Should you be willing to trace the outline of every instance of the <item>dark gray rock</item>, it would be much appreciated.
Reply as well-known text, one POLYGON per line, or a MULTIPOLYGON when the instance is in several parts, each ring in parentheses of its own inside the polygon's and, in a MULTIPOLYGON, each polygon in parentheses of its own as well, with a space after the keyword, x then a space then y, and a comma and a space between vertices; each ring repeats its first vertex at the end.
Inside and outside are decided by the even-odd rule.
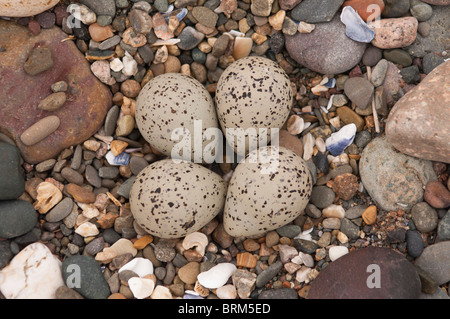
POLYGON ((419 69, 417 65, 413 65, 408 67, 403 68, 400 70, 400 74, 401 74, 406 83, 410 84, 414 84, 419 82, 420 80, 420 73, 419 69))
POLYGON ((116 13, 116 8, 115 1, 113 0, 80 0, 79 2, 87 6, 88 7, 98 15, 102 15, 114 17, 116 13))
POLYGON ((108 284, 103 275, 100 265, 93 257, 85 255, 78 255, 69 257, 63 261, 62 268, 62 274, 65 282, 72 282, 73 279, 72 275, 74 276, 78 274, 80 275, 79 283, 79 287, 73 287, 74 290, 83 296, 88 299, 106 299, 111 293, 108 284))
POLYGON ((440 241, 443 241, 450 240, 450 209, 446 214, 440 221, 438 226, 437 235, 440 241))
POLYGON ((53 208, 45 215, 45 219, 49 222, 57 222, 62 220, 70 214, 72 210, 74 204, 72 199, 68 197, 66 197, 53 208))
POLYGON ((133 176, 128 179, 122 184, 119 187, 117 191, 118 196, 122 196, 127 199, 129 198, 129 193, 130 195, 131 188, 136 178, 136 176, 133 176))
POLYGON ((410 8, 410 4, 409 0, 385 0, 385 6, 382 12, 382 17, 387 18, 395 18, 400 17, 407 13, 409 13, 408 12, 410 8))
POLYGON ((438 66, 444 62, 444 58, 440 56, 439 56, 433 52, 434 53, 429 53, 424 56, 422 61, 423 67, 423 72, 426 74, 428 74, 438 66))
POLYGON ((360 231, 358 226, 348 219, 347 218, 343 218, 341 221, 340 231, 346 235, 349 239, 354 239, 354 240, 359 238, 359 231, 360 231))
POLYGON ((294 243, 296 247, 297 248, 302 252, 307 254, 311 254, 315 253, 316 249, 319 248, 318 244, 312 241, 301 239, 294 239, 294 243))
POLYGON ((286 225, 276 229, 276 232, 282 237, 294 238, 296 236, 302 231, 301 227, 297 225, 286 225))
POLYGON ((363 55, 362 60, 363 64, 367 66, 374 66, 381 60, 383 51, 380 49, 376 47, 372 46, 368 46, 363 55))
POLYGON ((0 270, 6 266, 7 266, 9 262, 13 257, 14 256, 12 251, 11 250, 10 245, 10 241, 8 240, 3 240, 5 241, 0 241, 0 270))
POLYGON ((407 252, 411 257, 415 258, 419 257, 422 253, 424 249, 424 243, 422 238, 419 232, 414 230, 408 230, 406 233, 406 246, 407 252))
POLYGON ((264 270, 257 276, 256 283, 256 287, 259 288, 263 287, 266 283, 267 283, 275 276, 276 276, 283 266, 284 265, 280 262, 282 261, 277 261, 264 270))
POLYGON ((265 290, 260 293, 258 297, 258 299, 284 299, 282 300, 289 299, 297 299, 299 298, 298 294, 296 290, 291 288, 281 288, 279 289, 265 290))
POLYGON ((33 206, 29 202, 21 200, 11 200, 7 201, 0 201, 0 237, 7 238, 12 238, 20 236, 25 234, 32 230, 36 224, 37 220, 37 214, 33 206))
POLYGON ((421 268, 425 271, 440 285, 441 285, 450 281, 450 241, 445 241, 436 243, 425 248, 420 257, 415 260, 415 265, 421 268))
POLYGON ((334 19, 329 22, 321 23, 317 24, 314 31, 309 34, 298 33, 292 36, 285 35, 285 45, 288 52, 292 58, 300 64, 316 72, 324 74, 336 74, 343 73, 351 69, 360 62, 366 48, 366 43, 357 42, 347 37, 345 33, 345 26, 340 20, 338 14, 334 19))
POLYGON ((317 207, 317 208, 322 209, 332 204, 334 200, 335 196, 335 194, 332 189, 326 186, 314 186, 312 190, 311 199, 310 197, 310 202, 317 207))
POLYGON ((0 176, 1 180, 0 185, 0 200, 9 200, 16 199, 24 192, 25 188, 25 183, 20 166, 20 154, 18 150, 15 146, 2 142, 0 142, 0 176))
POLYGON ((363 205, 359 205, 352 207, 345 211, 345 218, 352 219, 358 218, 362 216, 362 214, 367 208, 367 206, 363 205))
POLYGON ((308 23, 312 23, 327 22, 332 20, 336 13, 344 2, 344 0, 304 0, 293 9, 292 8, 291 14, 293 19, 297 21, 303 21, 308 23))
POLYGON ((184 28, 178 37, 179 40, 180 38, 180 42, 177 44, 181 51, 182 50, 190 50, 194 48, 204 39, 205 35, 202 33, 196 30, 195 28, 189 26, 184 28))

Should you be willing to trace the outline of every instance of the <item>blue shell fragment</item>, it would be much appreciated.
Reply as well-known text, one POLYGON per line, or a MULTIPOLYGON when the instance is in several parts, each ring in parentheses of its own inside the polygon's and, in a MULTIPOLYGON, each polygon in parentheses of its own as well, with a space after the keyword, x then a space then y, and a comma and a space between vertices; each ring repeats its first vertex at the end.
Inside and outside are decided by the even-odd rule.
POLYGON ((355 124, 351 123, 343 127, 338 131, 332 134, 326 141, 326 146, 327 150, 332 154, 330 155, 336 156, 341 155, 348 146, 352 144, 356 134, 357 129, 355 124))
POLYGON ((358 42, 368 43, 372 41, 375 35, 375 31, 370 28, 359 15, 351 6, 347 6, 342 9, 342 12, 340 18, 342 22, 346 25, 346 35, 351 39, 358 42))

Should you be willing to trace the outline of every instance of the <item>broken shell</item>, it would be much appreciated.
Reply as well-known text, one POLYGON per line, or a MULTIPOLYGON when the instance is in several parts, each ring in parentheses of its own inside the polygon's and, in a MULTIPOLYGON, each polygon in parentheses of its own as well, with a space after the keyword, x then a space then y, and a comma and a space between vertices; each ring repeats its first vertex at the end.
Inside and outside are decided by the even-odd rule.
POLYGON ((303 264, 306 266, 311 268, 314 267, 314 261, 312 256, 308 254, 301 252, 300 251, 299 256, 301 259, 303 264))
POLYGON ((154 290, 150 297, 152 299, 173 299, 173 297, 169 289, 169 288, 159 285, 154 289, 154 290))
POLYGON ((296 276, 296 280, 300 283, 305 282, 307 278, 309 273, 311 270, 311 268, 304 266, 303 266, 297 271, 296 276))
POLYGON ((100 215, 100 213, 98 209, 96 208, 94 204, 88 204, 77 202, 76 201, 78 208, 79 206, 82 210, 82 214, 88 219, 94 218, 100 215))
POLYGON ((206 235, 202 233, 198 232, 194 232, 192 233, 187 235, 184 239, 182 245, 182 247, 186 250, 193 248, 203 257, 205 253, 206 246, 208 245, 208 239, 206 235))
POLYGON ((38 185, 37 190, 37 194, 36 201, 33 205, 35 209, 39 211, 40 214, 45 214, 52 208, 62 200, 62 192, 56 186, 49 182, 43 182, 38 185))
POLYGON ((140 299, 142 299, 150 297, 154 291, 155 287, 154 283, 151 279, 135 277, 133 277, 128 280, 128 285, 135 298, 140 299))
POLYGON ((194 287, 194 291, 200 296, 203 297, 207 297, 210 293, 209 289, 206 288, 201 285, 198 280, 197 280, 194 287))
POLYGON ((295 115, 291 115, 287 122, 287 128, 288 132, 292 135, 297 135, 301 133, 303 131, 304 127, 304 120, 300 116, 293 114, 295 115))
POLYGON ((199 283, 204 287, 210 289, 215 289, 225 285, 228 280, 237 269, 236 266, 230 263, 221 263, 204 272, 200 273, 197 277, 199 283))
POLYGON ((217 288, 216 293, 217 297, 219 297, 219 299, 236 299, 237 295, 236 287, 233 285, 230 284, 217 288))
POLYGON ((317 137, 315 141, 315 145, 316 145, 318 150, 320 151, 318 152, 325 153, 326 151, 326 146, 325 142, 322 137, 317 137))
POLYGON ((140 257, 137 257, 132 260, 119 269, 119 273, 125 270, 130 270, 137 274, 139 277, 143 277, 147 275, 153 274, 153 266, 152 262, 148 259, 140 257))

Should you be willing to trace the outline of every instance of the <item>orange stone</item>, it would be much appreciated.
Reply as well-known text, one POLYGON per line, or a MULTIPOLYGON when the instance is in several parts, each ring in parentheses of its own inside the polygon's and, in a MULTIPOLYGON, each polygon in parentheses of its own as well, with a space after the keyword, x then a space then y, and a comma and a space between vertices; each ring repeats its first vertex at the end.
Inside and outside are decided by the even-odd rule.
POLYGON ((239 267, 254 268, 256 267, 257 259, 255 256, 248 252, 243 253, 237 254, 236 258, 237 260, 237 266, 239 267))
POLYGON ((372 205, 371 205, 362 213, 362 217, 364 221, 367 225, 371 225, 375 223, 377 219, 377 210, 376 206, 372 205))
POLYGON ((351 6, 360 16, 363 20, 367 22, 368 20, 373 21, 379 17, 385 6, 383 0, 348 0, 343 3, 342 8, 347 6, 351 6))
POLYGON ((138 250, 143 249, 153 241, 153 236, 151 235, 144 235, 135 241, 133 247, 138 250))
POLYGON ((109 25, 105 26, 101 26, 97 23, 94 23, 89 26, 89 33, 92 39, 93 40, 97 42, 101 42, 107 39, 112 37, 114 34, 113 28, 109 25))
POLYGON ((96 199, 96 197, 95 193, 87 189, 72 183, 65 185, 65 190, 77 201, 83 203, 94 203, 96 199))
POLYGON ((107 299, 127 299, 123 294, 119 293, 114 293, 110 295, 107 299))
POLYGON ((117 213, 113 213, 109 212, 107 213, 99 219, 97 220, 97 224, 99 225, 101 229, 105 229, 112 228, 114 224, 115 219, 119 216, 118 215, 117 213))

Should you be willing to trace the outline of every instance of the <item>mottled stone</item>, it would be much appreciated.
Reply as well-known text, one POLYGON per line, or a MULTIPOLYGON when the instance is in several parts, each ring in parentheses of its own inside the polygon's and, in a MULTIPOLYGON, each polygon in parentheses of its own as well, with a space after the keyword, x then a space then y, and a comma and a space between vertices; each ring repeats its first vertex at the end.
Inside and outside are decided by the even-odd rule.
POLYGON ((0 43, 4 44, 6 50, 0 53, 0 77, 9 79, 2 82, 2 90, 0 90, 0 98, 3 102, 0 107, 0 130, 8 132, 9 136, 13 138, 25 160, 30 163, 38 163, 55 156, 64 149, 82 142, 95 133, 100 127, 107 111, 111 105, 111 94, 108 88, 100 83, 92 74, 85 57, 72 41, 60 41, 67 38, 67 34, 56 27, 42 31, 38 36, 31 36, 27 28, 14 23, 0 20, 0 43), (61 119, 61 124, 55 132, 42 141, 30 146, 25 145, 20 139, 20 135, 37 121, 51 114, 37 108, 39 102, 51 93, 51 84, 62 80, 68 82, 67 100, 64 107, 51 113, 61 119), (31 51, 38 43, 51 51, 53 62, 53 68, 31 77, 23 70, 23 66, 31 51), (23 116, 17 117, 17 111, 23 116), (24 87, 28 88, 24 95, 24 87))
POLYGON ((310 299, 415 299, 419 297, 421 290, 421 285, 419 277, 413 265, 402 255, 388 248, 371 247, 358 250, 347 254, 334 261, 319 273, 318 277, 312 282, 308 297, 310 299), (378 274, 380 276, 378 283, 375 279, 378 274))
POLYGON ((405 47, 411 45, 414 41, 416 39, 418 26, 418 20, 413 17, 405 17, 401 18, 381 19, 378 24, 374 24, 375 38, 371 41, 372 45, 382 49, 389 49, 405 47))
POLYGON ((403 153, 416 157, 436 161, 450 163, 450 126, 447 124, 450 123, 450 86, 441 84, 450 82, 450 60, 439 66, 434 70, 418 85, 399 100, 391 111, 386 124, 386 132, 387 140, 397 149, 403 153))

